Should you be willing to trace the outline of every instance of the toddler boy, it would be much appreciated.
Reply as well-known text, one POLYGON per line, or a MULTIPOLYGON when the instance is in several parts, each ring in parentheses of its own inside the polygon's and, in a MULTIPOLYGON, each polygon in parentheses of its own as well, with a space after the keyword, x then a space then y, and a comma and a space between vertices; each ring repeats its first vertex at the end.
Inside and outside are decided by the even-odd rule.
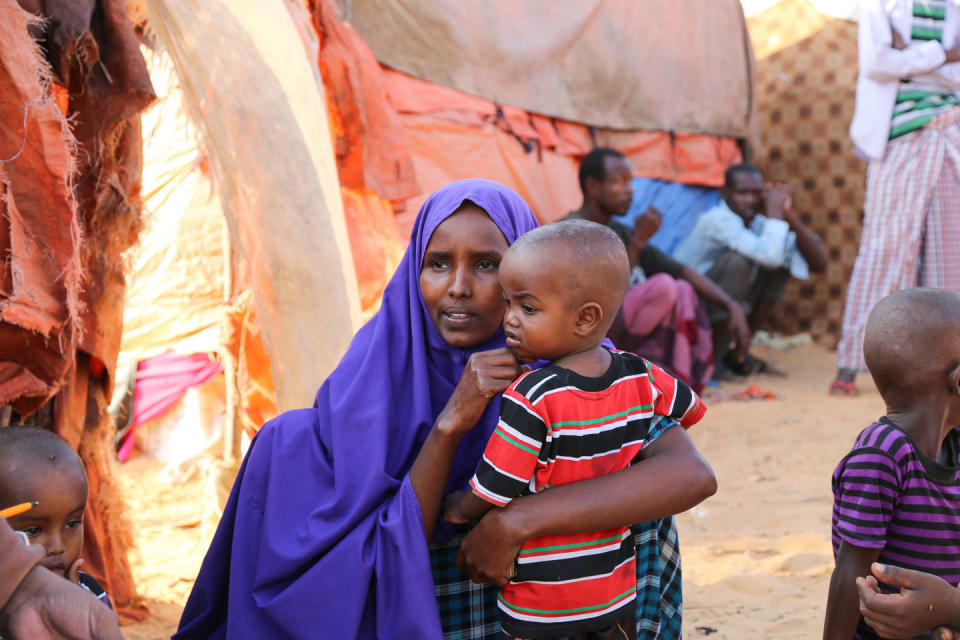
MULTIPOLYGON (((622 240, 607 227, 583 220, 566 220, 536 229, 519 238, 505 253, 498 271, 508 307, 503 321, 507 344, 521 361, 549 360, 550 365, 521 375, 502 396, 500 419, 471 483, 472 492, 453 494, 446 505, 444 518, 464 523, 520 495, 621 470, 637 460, 641 450, 677 422, 686 427, 698 422, 706 410, 695 393, 682 382, 638 356, 605 348, 601 344, 629 286, 630 268, 622 240)), ((498 596, 504 638, 575 638, 580 639, 635 638, 636 572, 634 540, 628 525, 606 530, 535 538, 521 546, 513 578, 498 596)))

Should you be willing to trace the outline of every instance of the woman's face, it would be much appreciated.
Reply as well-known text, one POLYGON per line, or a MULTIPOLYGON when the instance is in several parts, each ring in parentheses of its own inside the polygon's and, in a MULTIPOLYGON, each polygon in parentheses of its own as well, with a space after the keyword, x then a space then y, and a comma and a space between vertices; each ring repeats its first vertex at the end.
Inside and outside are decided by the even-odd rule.
POLYGON ((508 246, 506 238, 486 212, 472 203, 466 203, 456 212, 444 220, 434 231, 427 246, 420 274, 420 287, 429 315, 443 338, 449 345, 460 348, 468 348, 482 343, 491 337, 501 324, 505 308, 504 299, 498 277, 499 264, 508 246))

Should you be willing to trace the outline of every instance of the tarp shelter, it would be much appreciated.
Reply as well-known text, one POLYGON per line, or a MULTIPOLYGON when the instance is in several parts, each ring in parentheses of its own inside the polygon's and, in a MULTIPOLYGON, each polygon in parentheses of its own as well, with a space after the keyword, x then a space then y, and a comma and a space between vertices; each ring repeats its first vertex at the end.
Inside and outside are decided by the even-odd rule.
POLYGON ((337 181, 323 95, 285 3, 244 0, 197 2, 146 0, 150 26, 171 57, 204 142, 227 221, 231 240, 249 267, 250 284, 266 346, 272 355, 271 362, 280 409, 310 406, 318 382, 332 370, 359 324, 360 305, 337 181))
POLYGON ((857 73, 857 24, 821 12, 805 0, 781 0, 747 20, 757 59, 757 121, 761 142, 755 159, 769 180, 790 183, 796 190, 794 205, 804 221, 823 239, 829 260, 826 274, 806 282, 792 281, 773 320, 777 329, 787 333, 806 331, 833 344, 839 339, 845 290, 856 258, 862 224, 866 163, 856 157, 847 132, 853 113, 857 73))
MULTIPOLYGON (((616 146, 629 154, 639 175, 680 182, 719 186, 723 170, 741 157, 736 138, 748 136, 751 116, 751 57, 742 15, 733 0, 691 13, 681 5, 668 10, 657 3, 572 2, 557 15, 542 2, 500 3, 401 2, 373 13, 363 4, 338 7, 326 1, 310 3, 311 15, 295 2, 282 3, 298 26, 327 90, 332 139, 337 158, 341 197, 364 314, 371 314, 406 242, 406 228, 426 195, 453 179, 480 176, 505 182, 526 197, 542 221, 556 219, 580 203, 576 174, 579 158, 597 144, 616 146), (489 22, 471 21, 475 51, 461 51, 451 44, 462 36, 459 25, 472 10, 482 10, 489 22), (396 42, 394 20, 419 21, 426 12, 433 17, 412 41, 396 42), (435 81, 454 77, 438 60, 467 70, 478 84, 451 88, 435 81), (685 37, 637 36, 650 31, 651 17, 685 37), (504 59, 501 74, 487 74, 479 50, 504 59), (538 61, 540 89, 518 81, 538 61), (564 109, 539 95, 547 89, 563 96, 564 109), (431 77, 423 80, 388 66, 392 63, 431 77), (591 77, 590 92, 575 89, 583 73, 591 77), (350 18, 373 39, 371 43, 342 16, 350 18), (520 32, 540 34, 521 43, 520 32), (612 32, 632 35, 611 41, 612 32), (370 44, 386 58, 377 61, 370 44)), ((216 211, 221 207, 207 168, 219 150, 208 148, 204 126, 194 129, 198 99, 183 78, 201 73, 175 51, 191 40, 155 21, 173 11, 161 2, 145 2, 144 16, 158 46, 147 54, 162 100, 147 116, 146 169, 147 236, 139 254, 128 307, 124 351, 132 357, 146 357, 170 348, 183 352, 215 349, 219 298, 217 277, 221 256, 216 211), (153 140, 163 141, 162 157, 153 140)), ((324 376, 306 376, 304 384, 314 388, 324 376)), ((219 81, 217 94, 229 95, 230 88, 219 81)))
POLYGON ((0 0, 0 169, 4 214, 0 234, 6 271, 0 272, 0 372, 0 401, 14 409, 14 419, 56 431, 78 450, 88 473, 89 497, 84 534, 85 568, 109 588, 122 619, 142 617, 126 557, 130 534, 123 517, 122 503, 110 472, 110 420, 106 412, 119 342, 124 281, 121 254, 135 240, 139 225, 140 130, 138 113, 155 97, 122 0, 92 0, 64 3, 23 2, 31 11, 45 12, 46 22, 32 21, 14 0, 0 0), (41 50, 30 35, 43 41, 41 50))
MULTIPOLYGON (((130 535, 109 471, 112 423, 106 411, 119 348, 124 289, 123 252, 136 241, 140 226, 140 111, 155 98, 125 3, 120 0, 90 0, 84 3, 26 3, 49 18, 45 28, 28 24, 28 16, 11 0, 0 0, 3 123, 24 123, 0 132, 4 213, 11 224, 5 237, 10 269, 0 311, 0 323, 17 349, 2 352, 6 375, 0 381, 0 396, 24 416, 53 396, 29 421, 55 430, 80 450, 90 481, 90 504, 86 519, 85 567, 105 584, 124 615, 140 616, 126 558, 130 535), (43 38, 50 60, 41 60, 29 29, 43 38), (44 370, 46 349, 65 365, 44 370), (50 264, 36 264, 38 250, 50 264), (57 98, 69 119, 57 114, 57 98), (57 85, 47 83, 52 65, 57 85)), ((282 407, 309 405, 317 384, 334 366, 359 323, 359 305, 323 100, 316 73, 283 2, 235 2, 151 3, 152 26, 165 40, 195 111, 194 118, 202 131, 234 247, 246 257, 253 300, 260 313, 282 407)))
MULTIPOLYGON (((554 220, 580 204, 576 175, 579 158, 600 143, 625 150, 639 175, 681 187, 686 184, 720 186, 724 169, 741 158, 738 140, 749 135, 752 112, 751 54, 739 5, 732 1, 694 9, 694 2, 667 8, 661 3, 567 2, 559 13, 543 2, 499 3, 420 2, 396 3, 373 12, 368 4, 336 4, 328 0, 309 3, 310 14, 298 2, 284 2, 324 83, 343 206, 363 313, 369 315, 402 252, 414 213, 429 193, 453 179, 481 176, 509 184, 528 200, 542 221, 554 220), (419 23, 431 16, 409 36, 398 40, 396 24, 419 23), (481 10, 485 20, 466 19, 481 10), (461 24, 472 24, 468 39, 461 24)), ((146 234, 137 258, 128 306, 124 351, 129 358, 143 358, 171 349, 183 352, 216 350, 221 298, 218 277, 222 255, 217 211, 223 206, 211 181, 210 160, 219 151, 209 148, 204 127, 193 126, 198 100, 182 77, 198 74, 188 59, 177 61, 182 35, 153 22, 170 11, 163 2, 145 2, 142 17, 156 44, 147 56, 162 98, 146 117, 145 167, 146 234)), ((249 382, 268 394, 270 384, 250 369, 249 382)), ((306 376, 303 383, 314 389, 323 376, 306 376)), ((247 323, 256 344, 256 327, 268 320, 247 323)), ((230 88, 218 85, 218 93, 229 95, 230 88)))
MULTIPOLYGON (((498 180, 515 188, 529 202, 541 221, 551 221, 580 205, 576 173, 579 159, 596 145, 613 146, 628 154, 637 176, 719 187, 724 169, 741 158, 737 140, 750 137, 752 113, 752 55, 741 10, 736 0, 710 3, 595 0, 553 3, 536 0, 506 3, 436 1, 398 2, 375 7, 370 3, 341 3, 338 14, 368 45, 383 68, 382 91, 398 115, 410 147, 421 193, 409 201, 400 225, 405 228, 424 197, 449 180, 479 175, 498 180)), ((333 20, 326 2, 317 2, 313 13, 319 30, 333 20)))

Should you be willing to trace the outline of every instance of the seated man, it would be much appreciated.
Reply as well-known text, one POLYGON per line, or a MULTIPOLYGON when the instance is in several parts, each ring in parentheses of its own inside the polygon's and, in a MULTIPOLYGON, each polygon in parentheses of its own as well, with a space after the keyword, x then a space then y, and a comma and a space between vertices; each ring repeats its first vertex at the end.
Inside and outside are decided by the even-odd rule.
POLYGON ((633 195, 631 166, 623 154, 611 148, 595 148, 582 159, 578 176, 584 200, 580 209, 569 213, 566 218, 581 218, 609 226, 619 235, 627 248, 628 258, 633 268, 630 289, 608 335, 618 348, 633 352, 664 365, 699 392, 713 374, 712 346, 709 319, 699 300, 698 295, 725 312, 725 334, 741 358, 746 355, 751 337, 745 314, 735 301, 712 281, 660 251, 648 242, 661 224, 661 213, 652 207, 636 219, 632 230, 612 220, 612 216, 625 214, 630 206, 633 195))
MULTIPOLYGON (((727 170, 722 194, 723 201, 702 215, 691 232, 674 251, 674 257, 708 277, 741 305, 750 315, 751 328, 756 329, 782 295, 787 280, 791 275, 805 280, 811 272, 820 273, 826 270, 827 257, 819 237, 808 229, 800 220, 792 205, 792 188, 778 184, 765 188, 762 173, 751 164, 738 164, 727 170)), ((717 362, 723 362, 736 373, 745 373, 743 367, 727 356, 723 340, 715 340, 717 362)), ((708 304, 711 321, 715 328, 722 325, 728 310, 708 304)))

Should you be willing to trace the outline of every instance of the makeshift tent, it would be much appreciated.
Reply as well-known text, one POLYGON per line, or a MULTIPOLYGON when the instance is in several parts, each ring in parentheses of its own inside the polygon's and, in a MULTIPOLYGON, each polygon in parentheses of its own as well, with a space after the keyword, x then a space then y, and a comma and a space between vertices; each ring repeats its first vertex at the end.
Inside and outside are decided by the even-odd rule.
MULTIPOLYGON (((504 182, 523 194, 543 221, 555 220, 580 203, 576 174, 579 158, 599 143, 625 150, 639 175, 670 182, 660 195, 685 189, 682 183, 719 186, 724 169, 741 158, 737 139, 748 135, 751 116, 751 57, 742 15, 735 1, 685 16, 683 6, 667 11, 654 2, 642 12, 625 3, 570 2, 558 18, 539 22, 540 39, 517 48, 496 31, 519 15, 544 17, 542 3, 531 2, 483 8, 493 20, 476 35, 479 48, 488 37, 510 58, 510 73, 517 74, 531 58, 544 61, 540 80, 564 92, 570 110, 552 110, 536 100, 536 92, 511 95, 520 105, 493 100, 517 89, 515 77, 477 74, 483 86, 465 88, 492 93, 483 97, 408 75, 377 62, 367 42, 331 1, 311 2, 312 21, 297 2, 285 3, 326 88, 333 146, 336 152, 340 191, 364 316, 372 313, 405 243, 406 230, 421 202, 435 189, 452 180, 478 175, 504 182), (643 33, 651 11, 669 27, 684 30, 683 47, 676 38, 632 38, 628 57, 609 32, 643 33), (632 89, 644 78, 643 109, 635 106, 629 115, 609 103, 626 76, 632 89), (592 94, 573 93, 567 72, 574 67, 593 77, 592 94), (697 53, 711 48, 725 53, 709 57, 712 67, 701 71, 697 53), (562 56, 551 53, 564 41, 572 49, 562 56), (719 106, 716 94, 731 93, 719 106), (659 96, 669 75, 669 93, 659 96), (685 72, 686 82, 672 82, 685 72)), ((153 25, 158 13, 149 1, 143 14, 147 33, 158 34, 148 57, 162 100, 147 116, 145 187, 147 230, 137 261, 128 306, 124 351, 130 359, 154 356, 170 348, 182 353, 217 350, 221 295, 216 280, 223 257, 217 233, 219 201, 210 183, 205 136, 193 129, 194 97, 179 92, 180 75, 194 73, 185 62, 170 68, 166 49, 179 47, 177 36, 153 25), (164 141, 157 153, 152 140, 164 141)), ((391 54, 390 20, 412 20, 424 9, 435 15, 431 25, 441 40, 458 39, 457 22, 470 7, 457 3, 435 2, 393 6, 381 16, 354 4, 351 19, 375 35, 374 46, 391 54)), ((429 58, 436 39, 419 38, 417 47, 405 42, 395 64, 429 58)), ((480 64, 467 54, 449 63, 474 68, 480 64)), ((271 382, 259 376, 260 399, 269 398, 271 382)), ((688 204, 702 202, 696 187, 688 204)), ((323 377, 310 377, 304 382, 315 387, 323 377)), ((657 201, 670 214, 670 202, 657 201)), ((434 62, 425 74, 438 73, 434 62)), ((253 383, 262 371, 249 373, 253 383)))
POLYGON ((839 339, 845 290, 856 258, 862 224, 866 164, 856 157, 847 131, 853 114, 857 72, 857 24, 848 20, 835 18, 817 10, 807 0, 782 0, 747 20, 757 59, 757 119, 761 142, 755 159, 769 180, 786 182, 796 189, 794 204, 804 221, 823 239, 829 260, 826 274, 804 282, 790 281, 784 299, 771 322, 785 334, 806 331, 833 344, 839 339))
MULTIPOLYGON (((202 143, 172 61, 159 42, 143 49, 159 100, 143 114, 143 176, 144 228, 138 246, 129 253, 131 266, 124 315, 124 328, 120 367, 129 369, 127 385, 135 389, 119 449, 121 461, 129 458, 140 425, 162 416, 172 408, 188 388, 207 382, 218 367, 201 366, 197 357, 211 365, 210 353, 217 362, 227 353, 233 357, 241 383, 239 387, 239 421, 249 434, 277 412, 275 386, 250 293, 246 265, 231 251, 223 208, 202 143), (224 283, 229 272, 236 271, 236 282, 224 283), (197 375, 198 369, 207 370, 210 375, 197 375)), ((181 461, 208 450, 202 437, 195 444, 181 443, 181 461)), ((210 383, 224 385, 223 376, 210 383)), ((196 424, 199 416, 184 416, 196 424)))
POLYGON ((752 55, 739 3, 682 3, 578 1, 559 5, 533 1, 508 3, 404 2, 381 6, 327 0, 310 2, 321 42, 320 65, 335 116, 343 121, 336 144, 342 185, 370 189, 399 173, 387 166, 377 179, 351 165, 369 151, 389 145, 402 168, 404 141, 412 157, 419 194, 402 202, 390 197, 405 235, 419 205, 433 190, 454 179, 477 176, 498 180, 518 190, 543 222, 554 220, 580 204, 576 175, 579 159, 596 145, 614 146, 628 154, 637 176, 687 184, 721 186, 723 171, 742 157, 737 140, 750 137, 752 112, 752 55), (399 117, 400 132, 390 127, 393 112, 399 117), (366 122, 373 119, 386 125, 373 130, 366 122), (396 24, 415 24, 417 28, 397 29, 396 24), (389 110, 380 118, 385 100, 389 110))
MULTIPOLYGON (((327 92, 333 147, 336 151, 341 195, 364 314, 371 313, 405 243, 405 227, 427 194, 451 180, 478 175, 510 184, 529 200, 543 221, 555 219, 580 203, 575 171, 579 158, 597 144, 609 144, 625 150, 642 176, 718 186, 725 168, 741 158, 736 139, 750 133, 750 53, 742 16, 735 1, 718 6, 692 20, 681 20, 682 7, 661 16, 669 25, 681 21, 697 52, 712 47, 730 53, 712 57, 712 68, 672 86, 671 101, 686 100, 680 110, 652 109, 638 115, 632 129, 619 131, 601 121, 575 122, 558 117, 580 113, 537 113, 420 79, 381 65, 354 26, 339 19, 331 2, 311 2, 312 28, 299 5, 288 1, 287 7, 317 65, 327 92), (719 90, 736 93, 719 108, 703 108, 719 90), (672 130, 638 128, 655 124, 670 125, 672 130), (393 210, 405 212, 397 218, 401 232, 394 221, 393 210)), ((216 280, 222 253, 216 237, 218 200, 210 185, 205 136, 192 133, 193 106, 189 93, 178 99, 177 77, 193 72, 186 63, 176 64, 176 74, 164 70, 165 48, 180 46, 177 35, 156 27, 154 5, 147 2, 147 33, 157 33, 155 51, 147 54, 157 84, 164 87, 161 101, 148 116, 147 165, 145 172, 148 227, 132 284, 124 349, 130 357, 142 358, 165 351, 216 350, 219 295, 216 280), (163 140, 166 159, 154 154, 152 140, 163 140), (159 292, 166 292, 159 305, 150 301, 159 292), (178 229, 191 237, 173 238, 178 229), (178 133, 165 135, 159 127, 178 133)), ((624 53, 605 37, 625 21, 640 30, 644 15, 620 3, 571 2, 541 41, 509 52, 514 72, 531 56, 547 59, 560 38, 578 46, 554 67, 580 65, 594 75, 597 95, 578 95, 576 103, 598 115, 625 73, 621 64, 609 66, 624 53), (589 26, 579 39, 570 27, 580 22, 589 26)), ((695 61, 689 47, 637 39, 631 54, 650 63, 631 65, 630 83, 654 68, 661 85, 668 68, 692 71, 695 61)), ((446 22, 432 21, 448 39, 465 6, 437 1, 406 8, 419 11, 427 7, 446 22)), ((495 25, 509 23, 516 10, 530 17, 544 8, 537 2, 483 9, 495 17, 485 37, 494 37, 495 25)), ((380 16, 353 14, 374 31, 397 15, 388 12, 380 16)), ((486 78, 485 82, 502 82, 504 91, 512 88, 512 79, 486 78)), ((557 82, 565 76, 546 73, 545 82, 557 82)), ((322 376, 304 382, 315 388, 322 376)), ((409 42, 403 55, 412 56, 409 42)))
MULTIPOLYGON (((119 342, 124 282, 121 254, 135 240, 139 225, 140 130, 138 114, 154 97, 122 0, 91 0, 67 3, 44 3, 46 21, 28 24, 27 16, 13 0, 0 0, 0 55, 3 61, 0 155, 4 185, 3 263, 9 266, 0 315, 3 370, 0 397, 17 411, 15 419, 58 432, 79 452, 88 474, 89 497, 84 534, 84 569, 100 579, 111 593, 122 620, 142 617, 147 611, 139 606, 126 557, 130 533, 123 516, 122 501, 110 473, 112 423, 106 411, 119 342), (67 113, 70 128, 56 115, 57 104, 67 113), (31 34, 42 40, 46 59, 42 59, 31 34)), ((40 13, 40 3, 22 3, 40 13)))
POLYGON ((172 59, 211 164, 233 244, 249 266, 251 288, 266 346, 271 353, 271 364, 281 410, 310 405, 317 385, 333 368, 359 324, 360 312, 355 276, 339 192, 323 95, 284 1, 229 0, 222 2, 171 2, 147 0, 149 26, 172 59))
MULTIPOLYGON (((0 273, 3 378, 0 393, 28 422, 56 430, 79 449, 90 479, 90 502, 86 522, 85 567, 105 584, 124 617, 142 617, 125 558, 130 536, 109 474, 113 424, 106 411, 119 350, 124 288, 123 255, 140 232, 140 112, 155 97, 124 2, 108 0, 68 3, 27 3, 50 21, 32 24, 12 0, 0 0, 4 123, 24 123, 18 130, 5 126, 0 136, 3 206, 9 226, 5 235, 7 277, 0 273), (29 33, 42 36, 58 85, 48 84, 49 68, 39 56, 29 33), (58 103, 69 116, 67 121, 56 111, 58 103)), ((223 315, 237 326, 249 325, 254 305, 264 318, 264 343, 273 350, 272 369, 282 407, 309 405, 317 384, 336 362, 359 323, 359 305, 324 106, 315 66, 299 43, 298 31, 282 3, 151 3, 151 26, 178 67, 194 118, 202 132, 233 246, 247 259, 251 296, 235 296, 223 315), (209 95, 215 79, 220 90, 209 95)), ((228 351, 241 350, 248 331, 224 331, 220 336, 228 351)))

